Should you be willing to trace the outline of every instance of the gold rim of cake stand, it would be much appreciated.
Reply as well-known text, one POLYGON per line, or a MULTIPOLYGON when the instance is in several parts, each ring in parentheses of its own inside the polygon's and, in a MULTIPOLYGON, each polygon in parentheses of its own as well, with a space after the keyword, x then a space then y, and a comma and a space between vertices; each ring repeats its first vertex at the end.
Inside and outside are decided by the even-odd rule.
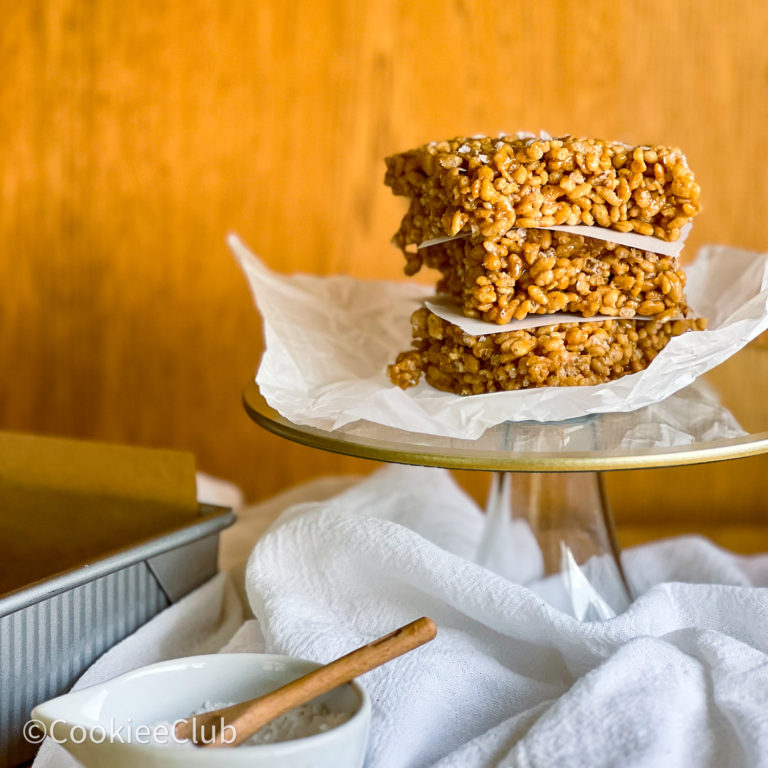
POLYGON ((530 472, 567 472, 623 470, 688 465, 744 458, 768 452, 768 432, 757 433, 748 437, 680 447, 659 451, 602 453, 597 451, 554 454, 545 454, 480 451, 470 455, 458 449, 437 450, 416 445, 402 447, 390 441, 343 434, 295 424, 284 418, 266 402, 255 382, 250 382, 243 394, 243 402, 248 415, 263 428, 279 436, 307 446, 345 455, 384 462, 469 470, 530 472))

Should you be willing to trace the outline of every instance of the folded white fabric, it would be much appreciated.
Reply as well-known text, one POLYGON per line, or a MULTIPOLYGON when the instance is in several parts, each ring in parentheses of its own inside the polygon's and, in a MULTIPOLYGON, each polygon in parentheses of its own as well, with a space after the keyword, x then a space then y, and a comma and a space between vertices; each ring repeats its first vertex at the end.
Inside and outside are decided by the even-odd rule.
POLYGON ((639 599, 620 617, 601 623, 582 623, 552 608, 515 580, 515 562, 503 577, 473 563, 483 522, 481 513, 443 470, 389 466, 328 502, 300 504, 285 513, 257 544, 247 565, 246 588, 269 650, 326 662, 424 614, 435 619, 440 630, 436 641, 363 677, 375 706, 367 768, 508 766, 552 768, 556 766, 713 766, 768 766, 768 588, 768 557, 738 558, 692 536, 625 552, 625 565, 639 599))

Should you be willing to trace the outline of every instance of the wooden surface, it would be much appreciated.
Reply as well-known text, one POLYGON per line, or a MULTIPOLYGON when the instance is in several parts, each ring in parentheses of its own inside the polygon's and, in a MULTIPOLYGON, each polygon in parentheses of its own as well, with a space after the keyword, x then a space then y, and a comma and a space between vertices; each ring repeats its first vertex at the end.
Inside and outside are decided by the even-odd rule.
MULTIPOLYGON (((261 348, 260 327, 244 282, 224 246, 225 233, 236 229, 274 268, 397 279, 402 260, 388 242, 405 207, 382 184, 384 156, 422 142, 463 133, 533 130, 682 145, 702 187, 705 211, 697 220, 691 246, 715 240, 756 249, 768 247, 768 190, 764 159, 768 136, 768 6, 744 0, 710 4, 696 0, 625 2, 611 0, 406 2, 321 0, 287 5, 276 0, 226 2, 67 0, 21 3, 2 0, 0 104, 0 428, 193 449, 201 468, 241 483, 250 498, 263 498, 299 480, 327 472, 369 471, 373 466, 284 443, 250 424, 240 405, 240 391, 255 371, 261 348)), ((768 463, 761 458, 718 467, 643 473, 610 482, 618 517, 631 521, 765 520, 768 463)), ((755 383, 749 394, 756 403, 761 388, 755 383)), ((469 482, 479 495, 481 479, 469 482)))

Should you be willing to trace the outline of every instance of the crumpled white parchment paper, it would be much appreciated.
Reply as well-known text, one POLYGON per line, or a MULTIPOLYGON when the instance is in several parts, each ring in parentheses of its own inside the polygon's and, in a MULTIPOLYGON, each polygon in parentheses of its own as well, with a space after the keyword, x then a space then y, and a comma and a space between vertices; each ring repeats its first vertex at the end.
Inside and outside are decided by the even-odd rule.
POLYGON ((697 314, 709 318, 709 330, 674 337, 646 370, 595 386, 551 387, 463 396, 438 391, 423 381, 416 387, 404 391, 390 383, 385 370, 400 352, 411 348, 410 315, 433 291, 419 284, 360 280, 342 276, 281 275, 270 270, 233 234, 228 241, 247 278, 263 321, 266 346, 256 379, 263 397, 284 417, 297 424, 332 430, 360 419, 413 432, 474 440, 490 427, 506 421, 561 421, 596 413, 628 412, 662 401, 737 352, 768 327, 768 256, 724 246, 704 246, 688 270, 687 298, 697 314))

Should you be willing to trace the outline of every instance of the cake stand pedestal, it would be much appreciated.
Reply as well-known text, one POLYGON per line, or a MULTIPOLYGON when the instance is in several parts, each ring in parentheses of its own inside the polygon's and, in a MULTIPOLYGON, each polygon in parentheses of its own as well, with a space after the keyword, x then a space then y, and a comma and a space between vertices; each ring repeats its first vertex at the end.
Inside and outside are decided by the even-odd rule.
POLYGON ((315 448, 377 461, 492 472, 485 529, 475 560, 503 575, 510 560, 516 560, 516 573, 528 572, 526 582, 549 603, 583 620, 605 620, 625 610, 633 597, 622 568, 613 519, 602 488, 601 472, 613 470, 652 468, 734 459, 768 452, 768 405, 765 398, 749 398, 740 387, 768 372, 768 350, 751 345, 732 359, 663 402, 629 413, 600 414, 558 423, 509 422, 490 428, 477 440, 436 437, 359 421, 332 431, 292 423, 270 407, 253 381, 245 390, 243 399, 247 413, 259 425, 277 435, 315 448))

